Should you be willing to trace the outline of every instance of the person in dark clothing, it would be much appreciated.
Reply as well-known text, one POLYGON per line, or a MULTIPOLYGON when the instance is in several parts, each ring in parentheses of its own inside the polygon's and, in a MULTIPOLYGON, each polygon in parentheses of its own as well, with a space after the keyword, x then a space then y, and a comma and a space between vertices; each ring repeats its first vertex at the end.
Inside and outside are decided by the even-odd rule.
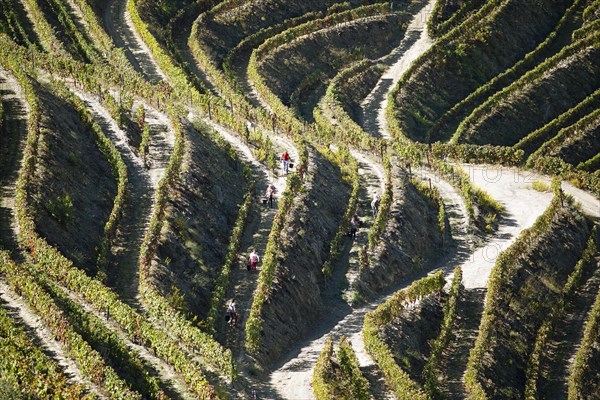
POLYGON ((356 234, 358 229, 360 226, 360 221, 357 215, 355 214, 354 214, 350 222, 351 226, 350 233, 350 237, 354 238, 352 239, 356 238, 356 234))

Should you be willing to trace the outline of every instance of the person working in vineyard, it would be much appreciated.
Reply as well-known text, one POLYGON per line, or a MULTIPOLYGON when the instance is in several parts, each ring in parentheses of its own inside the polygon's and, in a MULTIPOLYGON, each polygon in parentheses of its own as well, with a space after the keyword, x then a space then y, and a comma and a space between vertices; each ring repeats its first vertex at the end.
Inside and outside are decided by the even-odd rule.
POLYGON ((266 190, 265 194, 265 198, 267 199, 269 205, 269 209, 273 207, 273 200, 275 191, 275 187, 271 184, 270 183, 266 190))
POLYGON ((375 195, 371 203, 371 206, 373 214, 373 218, 375 218, 377 217, 380 201, 381 199, 379 194, 375 194, 375 195))
POLYGON ((238 316, 236 308, 235 298, 233 298, 230 303, 228 307, 227 311, 229 318, 229 323, 231 326, 235 326, 237 324, 238 320, 238 316))
POLYGON ((251 270, 256 270, 257 265, 260 260, 260 259, 257 253, 256 254, 256 250, 253 249, 249 257, 250 267, 251 270))
POLYGON ((356 234, 358 229, 359 228, 361 223, 360 220, 356 214, 354 214, 350 222, 351 223, 350 236, 352 238, 356 238, 356 234))
POLYGON ((289 173, 289 169, 290 157, 287 151, 284 151, 281 157, 283 165, 283 169, 286 175, 289 173))

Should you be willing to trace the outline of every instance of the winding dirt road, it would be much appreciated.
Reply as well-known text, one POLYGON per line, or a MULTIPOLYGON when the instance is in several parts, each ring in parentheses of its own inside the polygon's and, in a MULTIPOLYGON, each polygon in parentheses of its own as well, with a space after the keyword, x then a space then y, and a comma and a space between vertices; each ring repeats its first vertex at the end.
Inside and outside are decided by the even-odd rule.
MULTIPOLYGON (((463 270, 463 283, 466 288, 485 288, 492 268, 499 253, 510 245, 522 230, 530 227, 549 205, 552 195, 533 190, 527 176, 515 170, 491 167, 487 168, 479 166, 465 166, 475 184, 487 191, 506 207, 507 212, 498 234, 484 246, 474 250, 470 249, 469 238, 459 238, 457 234, 454 239, 463 243, 458 245, 453 257, 438 265, 434 269, 442 269, 448 272, 448 281, 451 277, 450 272, 459 264, 463 270)), ((365 352, 362 342, 362 328, 364 315, 386 300, 388 296, 382 296, 365 306, 355 310, 339 321, 332 329, 316 339, 304 343, 289 359, 285 364, 271 375, 270 383, 272 390, 282 399, 313 399, 310 385, 314 365, 327 337, 332 336, 337 340, 342 335, 350 338, 361 362, 361 367, 368 368, 372 361, 365 352)), ((467 217, 464 202, 451 184, 422 170, 423 178, 432 177, 432 183, 437 187, 449 209, 453 214, 453 232, 465 232, 467 217)))
POLYGON ((371 92, 364 100, 361 104, 363 119, 362 128, 374 137, 390 138, 387 121, 385 116, 387 104, 387 95, 396 85, 402 76, 415 60, 432 46, 433 41, 428 34, 426 28, 426 24, 433 9, 435 4, 435 0, 429 0, 427 4, 416 14, 410 23, 403 39, 398 48, 398 58, 391 66, 381 77, 376 85, 371 92))

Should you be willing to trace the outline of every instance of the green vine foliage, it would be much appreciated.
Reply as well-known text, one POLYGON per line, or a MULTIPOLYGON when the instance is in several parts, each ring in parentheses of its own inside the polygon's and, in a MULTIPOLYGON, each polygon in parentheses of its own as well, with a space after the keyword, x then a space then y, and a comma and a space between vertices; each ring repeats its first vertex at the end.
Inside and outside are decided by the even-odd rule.
POLYGON ((212 291, 211 304, 209 312, 204 324, 207 331, 213 334, 216 332, 216 324, 219 317, 224 300, 225 295, 229 286, 229 282, 232 269, 237 263, 237 257, 243 232, 247 217, 251 207, 254 193, 254 185, 252 182, 248 188, 242 205, 239 210, 235 225, 232 231, 231 237, 224 265, 212 291))
POLYGON ((335 398, 334 392, 333 388, 330 387, 332 378, 334 365, 333 362, 334 351, 333 346, 333 339, 330 335, 326 340, 323 348, 315 364, 311 386, 312 386, 314 395, 317 400, 335 398))
MULTIPOLYGON (((256 289, 255 290, 249 316, 245 326, 245 331, 246 339, 245 346, 248 351, 255 354, 259 351, 262 327, 262 322, 261 315, 263 306, 267 296, 270 291, 276 273, 277 263, 277 257, 280 247, 280 237, 286 222, 287 216, 296 196, 303 188, 303 181, 299 175, 295 174, 288 178, 286 190, 284 192, 278 206, 278 211, 276 215, 272 226, 263 260, 263 267, 260 272, 256 289)), ((298 170, 302 169, 306 172, 308 165, 308 150, 302 142, 298 147, 300 152, 298 170)))
POLYGON ((350 21, 360 18, 383 13, 389 10, 389 6, 385 4, 375 4, 358 7, 358 8, 327 16, 324 19, 312 20, 304 24, 298 25, 268 39, 252 52, 248 67, 248 77, 254 84, 260 94, 270 106, 273 111, 278 117, 279 121, 283 120, 284 124, 296 132, 302 132, 304 128, 303 124, 298 120, 296 114, 291 109, 284 105, 278 97, 270 89, 259 72, 259 64, 264 57, 278 47, 300 36, 341 23, 350 21))
POLYGON ((258 46, 267 39, 288 29, 305 23, 314 19, 322 18, 323 14, 320 12, 310 12, 300 16, 287 19, 279 24, 265 28, 245 38, 228 53, 223 62, 223 69, 224 73, 227 78, 235 88, 238 88, 240 83, 237 81, 237 77, 234 71, 234 64, 242 53, 258 46))
POLYGON ((462 270, 459 266, 454 269, 454 277, 451 284, 448 297, 444 305, 444 317, 442 323, 440 332, 437 338, 435 338, 431 344, 431 350, 425 366, 423 369, 424 389, 432 399, 444 399, 445 397, 440 387, 438 378, 442 356, 452 338, 452 331, 455 326, 456 314, 456 308, 463 292, 462 279, 462 270))
POLYGON ((356 147, 374 152, 379 152, 382 145, 381 140, 368 134, 349 116, 340 100, 342 96, 340 85, 353 77, 365 72, 367 70, 373 68, 380 68, 380 66, 373 61, 369 60, 362 60, 341 71, 331 81, 327 88, 325 96, 320 100, 318 105, 313 111, 313 115, 319 131, 319 136, 328 141, 337 141, 342 142, 350 146, 356 147), (336 126, 330 121, 335 120, 336 126))
POLYGON ((79 305, 75 302, 60 288, 30 270, 31 275, 42 289, 51 296, 55 304, 62 310, 63 314, 75 331, 81 335, 96 351, 101 352, 109 365, 115 367, 117 372, 127 384, 144 397, 159 400, 166 399, 166 395, 159 386, 158 379, 150 375, 144 366, 144 362, 137 351, 130 350, 124 342, 118 335, 107 328, 104 322, 97 317, 90 315, 79 305))
POLYGON ((437 188, 430 184, 428 184, 424 181, 413 176, 410 179, 410 181, 415 188, 424 196, 424 198, 429 200, 434 207, 438 209, 438 226, 443 237, 446 227, 446 220, 445 209, 442 196, 437 188))
POLYGON ((553 68, 564 60, 575 55, 584 49, 590 46, 597 46, 600 39, 600 32, 596 32, 595 34, 591 35, 564 47, 557 53, 528 71, 522 76, 490 97, 483 103, 473 110, 469 117, 463 120, 457 129, 452 139, 453 144, 461 140, 471 122, 477 120, 489 112, 489 109, 494 107, 499 104, 513 94, 522 91, 529 85, 540 80, 545 78, 546 72, 553 68))
MULTIPOLYGON (((576 141, 579 135, 583 134, 588 126, 594 126, 597 122, 600 116, 600 108, 599 108, 584 116, 572 125, 562 128, 555 136, 550 139, 545 141, 530 157, 528 160, 529 165, 535 164, 536 158, 551 157, 555 150, 565 143, 569 143, 571 141, 576 141)), ((595 132, 588 132, 588 135, 593 135, 595 132)))
POLYGON ((573 197, 563 197, 556 195, 548 208, 536 221, 532 227, 523 231, 514 243, 498 257, 489 279, 487 300, 479 331, 479 335, 469 357, 465 379, 466 388, 471 398, 479 400, 488 398, 480 382, 480 371, 481 361, 485 351, 491 344, 495 330, 493 318, 494 312, 504 300, 500 289, 505 277, 513 267, 514 261, 522 254, 526 253, 529 245, 535 238, 548 230, 555 215, 562 209, 564 204, 573 204, 573 197))
POLYGON ((64 314, 51 298, 27 271, 10 260, 4 251, 0 256, 0 270, 17 293, 21 294, 43 319, 45 323, 55 336, 63 345, 67 353, 76 363, 82 373, 95 384, 100 385, 112 396, 124 399, 142 399, 141 395, 129 389, 127 383, 121 379, 113 369, 105 364, 102 356, 90 346, 86 340, 78 333, 74 329, 64 314))
MULTIPOLYGON (((17 179, 16 190, 17 219, 19 223, 19 243, 25 248, 29 250, 33 265, 38 271, 52 281, 58 282, 81 296, 99 310, 110 307, 112 316, 133 341, 144 341, 186 378, 191 389, 202 398, 212 398, 216 396, 214 389, 207 381, 198 362, 189 359, 181 349, 180 342, 173 339, 164 332, 158 330, 130 307, 120 301, 116 295, 98 281, 90 278, 82 271, 74 267, 71 261, 62 256, 58 251, 37 235, 29 201, 28 188, 35 172, 38 140, 40 133, 40 109, 33 83, 22 67, 29 64, 23 62, 16 52, 7 57, 0 57, 5 67, 9 69, 17 79, 24 92, 30 107, 30 118, 28 124, 28 131, 21 170, 17 179)), ((184 331, 194 338, 199 345, 193 348, 202 354, 205 360, 215 365, 226 367, 219 369, 231 375, 233 369, 230 356, 207 335, 184 325, 178 325, 176 332, 184 331)), ((173 179, 174 174, 172 170, 165 175, 169 179, 173 179)), ((0 52, 5 49, 0 45, 0 52)))
MULTIPOLYGON (((582 256, 569 276, 556 304, 542 324, 538 331, 533 348, 528 360, 526 373, 525 396, 528 399, 534 400, 538 398, 538 381, 540 377, 540 361, 546 350, 551 336, 564 318, 565 312, 575 293, 581 285, 583 276, 588 274, 594 267, 594 258, 598 252, 598 228, 596 225, 593 229, 582 256)), ((569 380, 569 389, 571 392, 571 382, 575 382, 573 391, 581 393, 585 391, 581 386, 581 379, 572 378, 576 373, 581 371, 586 368, 588 363, 580 359, 578 366, 583 368, 573 368, 569 380)), ((585 343, 585 336, 580 349, 585 346, 590 346, 590 343, 585 343)), ((578 360, 576 354, 575 366, 578 360)), ((593 310, 591 314, 593 320, 593 310)))
POLYGON ((45 16, 37 1, 33 0, 25 0, 32 17, 31 19, 44 50, 49 53, 57 53, 63 55, 67 54, 61 42, 57 38, 54 31, 54 28, 50 25, 45 16))
POLYGON ((71 15, 62 1, 58 0, 49 0, 48 3, 57 15, 58 20, 62 26, 66 34, 73 42, 77 52, 74 56, 81 57, 86 61, 92 62, 100 60, 100 54, 94 46, 84 35, 79 29, 71 17, 71 15))
POLYGON ((70 101, 80 115, 81 119, 88 127, 94 138, 96 144, 110 165, 113 175, 117 182, 117 193, 113 202, 113 207, 104 228, 104 234, 100 241, 98 248, 97 263, 100 273, 104 273, 109 258, 111 245, 115 235, 118 221, 122 213, 124 205, 128 178, 127 169, 120 153, 110 139, 102 130, 98 123, 94 121, 92 116, 82 100, 74 94, 68 91, 65 86, 57 81, 54 86, 55 92, 59 94, 70 101))
POLYGON ((430 399, 420 386, 410 378, 408 374, 396 363, 393 355, 387 344, 379 338, 379 329, 401 313, 408 303, 414 302, 432 293, 442 290, 445 284, 442 270, 433 275, 416 281, 406 289, 394 293, 390 299, 376 309, 365 316, 363 331, 365 347, 380 367, 388 385, 399 398, 407 398, 425 400, 430 399))
MULTIPOLYGON (((469 118, 469 111, 474 109, 492 95, 508 85, 526 72, 531 69, 545 57, 551 47, 556 44, 564 30, 569 30, 569 22, 584 0, 576 0, 564 14, 554 30, 548 35, 544 41, 515 64, 479 87, 465 98, 456 104, 442 116, 428 132, 427 134, 431 139, 436 140, 444 130, 452 132, 456 127, 455 123, 448 126, 450 121, 464 118, 465 125, 469 118)), ((454 143, 457 138, 453 138, 454 143)))
POLYGON ((33 36, 30 32, 28 32, 21 22, 10 1, 4 0, 0 0, 0 12, 3 17, 3 21, 6 25, 3 30, 17 43, 25 47, 37 47, 38 44, 33 36))
POLYGON ((149 277, 149 267, 156 253, 158 241, 164 220, 169 191, 178 178, 182 165, 186 143, 181 123, 178 116, 172 110, 171 119, 176 138, 173 151, 163 178, 159 183, 156 193, 154 209, 146 235, 141 246, 139 262, 140 268, 140 293, 148 312, 153 320, 162 322, 169 333, 201 355, 205 362, 224 375, 230 377, 234 376, 235 370, 231 356, 231 351, 223 349, 211 336, 197 328, 178 310, 172 307, 167 299, 162 296, 149 277))
POLYGON ((518 142, 513 147, 523 150, 528 157, 547 141, 554 137, 562 128, 573 124, 579 120, 582 116, 600 107, 600 88, 584 99, 578 104, 552 120, 542 127, 530 133, 518 142))
POLYGON ((342 179, 352 187, 351 194, 347 205, 346 210, 335 236, 330 243, 330 251, 328 259, 324 263, 322 270, 325 277, 329 278, 333 272, 332 265, 339 256, 342 244, 342 240, 350 228, 350 222, 358 207, 358 196, 360 187, 358 169, 358 164, 354 158, 350 153, 348 149, 341 147, 336 153, 326 148, 322 149, 320 152, 342 171, 342 179))
MULTIPOLYGON (((585 398, 586 389, 584 381, 586 374, 590 374, 591 370, 589 361, 594 344, 598 342, 600 337, 600 293, 599 293, 591 310, 585 328, 583 338, 573 364, 569 378, 569 399, 585 398)), ((594 226, 585 251, 577 265, 574 272, 570 277, 563 291, 564 296, 568 299, 572 297, 580 282, 585 270, 594 267, 594 261, 600 250, 600 243, 598 243, 598 226, 594 226)), ((560 316, 556 321, 560 323, 560 316)))
POLYGON ((95 396, 85 393, 86 389, 82 385, 70 383, 56 362, 43 353, 41 349, 31 341, 27 333, 19 327, 4 309, 0 308, 0 395, 4 398, 18 398, 18 396, 31 396, 31 398, 40 398, 47 397, 67 399, 80 399, 85 396, 91 400, 95 396))
POLYGON ((600 335, 600 293, 596 298, 595 302, 588 318, 588 321, 585 327, 584 337, 573 364, 569 378, 569 383, 568 396, 569 400, 573 400, 585 398, 589 395, 589 391, 585 384, 584 377, 594 374, 589 363, 589 358, 594 346, 598 343, 600 335))
POLYGON ((346 338, 342 336, 339 341, 337 354, 334 354, 333 347, 333 340, 331 337, 327 338, 323 349, 315 365, 312 383, 313 391, 317 400, 341 399, 354 400, 366 400, 371 399, 369 391, 369 383, 360 370, 358 360, 350 342, 346 338))
POLYGON ((436 40, 435 44, 415 60, 401 78, 396 85, 388 94, 388 104, 386 110, 386 117, 391 131, 402 144, 410 141, 403 132, 396 117, 396 110, 399 106, 396 100, 397 95, 400 89, 405 86, 412 77, 431 57, 444 48, 450 43, 456 40, 461 40, 463 35, 472 33, 486 24, 493 17, 503 0, 490 0, 485 3, 477 12, 470 15, 465 21, 436 40))
POLYGON ((384 169, 386 176, 385 190, 381 198, 381 200, 378 213, 373 224, 369 230, 368 235, 369 250, 372 252, 380 241, 390 215, 393 198, 393 185, 391 175, 391 163, 387 155, 384 161, 384 169))

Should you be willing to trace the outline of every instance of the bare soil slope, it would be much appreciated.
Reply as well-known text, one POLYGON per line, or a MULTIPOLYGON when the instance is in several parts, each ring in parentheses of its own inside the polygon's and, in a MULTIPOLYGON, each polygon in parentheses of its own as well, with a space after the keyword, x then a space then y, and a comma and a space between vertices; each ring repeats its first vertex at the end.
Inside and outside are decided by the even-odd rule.
POLYGON ((484 349, 484 354, 481 360, 479 381, 490 398, 518 399, 523 397, 525 383, 527 362, 538 330, 548 311, 555 303, 558 298, 558 294, 582 253, 590 233, 590 226, 583 216, 572 206, 564 206, 549 222, 549 228, 529 243, 527 250, 514 259, 505 261, 494 298, 488 299, 486 312, 494 328, 489 339, 490 346, 484 349))
POLYGON ((398 108, 396 117, 406 135, 415 140, 425 141, 424 134, 447 110, 478 87, 519 60, 527 53, 532 50, 551 32, 570 2, 566 0, 547 3, 534 0, 507 0, 497 1, 493 11, 475 15, 465 23, 471 28, 466 33, 460 35, 446 44, 436 46, 411 74, 396 94, 395 103, 398 108))
POLYGON ((78 267, 83 268, 89 273, 94 273, 96 269, 96 247, 103 234, 103 228, 112 209, 116 190, 116 181, 107 160, 96 145, 89 125, 82 121, 79 114, 68 101, 39 86, 40 106, 44 111, 41 120, 41 130, 43 134, 40 138, 38 149, 38 162, 36 166, 35 180, 30 183, 31 203, 34 208, 34 219, 39 233, 52 245, 56 246, 62 254, 71 259, 78 267))
POLYGON ((237 211, 245 193, 246 182, 243 177, 243 165, 233 158, 207 135, 206 130, 199 132, 186 122, 185 126, 187 142, 184 169, 176 185, 170 194, 166 211, 167 217, 158 246, 157 257, 152 267, 151 274, 167 299, 172 293, 184 295, 185 308, 202 319, 208 311, 212 288, 223 264, 232 229, 237 217, 237 211))
POLYGON ((309 163, 309 173, 308 190, 300 194, 293 205, 281 236, 281 256, 279 257, 273 287, 266 300, 261 317, 264 319, 260 353, 261 360, 267 364, 276 360, 288 351, 290 346, 309 331, 312 324, 322 315, 324 300, 323 286, 325 282, 322 270, 324 262, 328 259, 330 242, 336 234, 350 196, 350 188, 342 181, 340 171, 317 152, 311 152, 309 163))

